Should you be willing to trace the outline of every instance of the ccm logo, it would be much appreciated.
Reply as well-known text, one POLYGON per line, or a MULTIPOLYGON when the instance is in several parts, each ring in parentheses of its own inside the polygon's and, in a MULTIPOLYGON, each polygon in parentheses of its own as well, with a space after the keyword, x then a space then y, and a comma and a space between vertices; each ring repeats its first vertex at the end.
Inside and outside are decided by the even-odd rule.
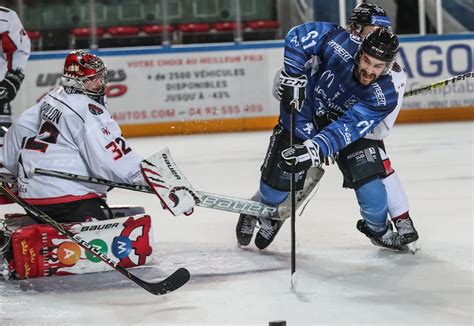
POLYGON ((280 80, 281 84, 287 86, 296 87, 301 88, 306 87, 307 80, 303 79, 290 78, 286 77, 281 77, 280 80))

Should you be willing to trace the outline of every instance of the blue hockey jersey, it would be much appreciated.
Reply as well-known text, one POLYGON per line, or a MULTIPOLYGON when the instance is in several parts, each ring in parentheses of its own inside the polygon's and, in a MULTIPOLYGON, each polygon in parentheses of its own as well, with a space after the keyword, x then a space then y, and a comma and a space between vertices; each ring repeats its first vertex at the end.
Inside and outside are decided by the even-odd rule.
MULTIPOLYGON (((359 37, 352 35, 340 26, 322 22, 311 22, 294 27, 288 34, 285 41, 284 64, 285 71, 294 74, 307 74, 308 82, 306 89, 306 97, 301 111, 296 113, 296 136, 302 140, 311 139, 319 145, 324 156, 332 156, 346 146, 364 136, 373 129, 396 108, 402 97, 398 95, 400 90, 394 83, 391 72, 385 75, 381 75, 375 82, 367 86, 360 84, 353 75, 355 57, 362 41, 359 37), (334 121, 320 130, 315 127, 314 120, 324 115, 334 117, 334 121)), ((285 128, 290 129, 290 115, 284 107, 285 103, 280 103, 280 122, 285 128)))

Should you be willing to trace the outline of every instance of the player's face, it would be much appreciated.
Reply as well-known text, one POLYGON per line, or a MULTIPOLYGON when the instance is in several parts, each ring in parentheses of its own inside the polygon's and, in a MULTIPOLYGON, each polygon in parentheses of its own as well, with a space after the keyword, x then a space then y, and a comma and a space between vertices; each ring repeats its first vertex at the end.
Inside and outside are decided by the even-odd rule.
POLYGON ((386 67, 386 62, 375 58, 364 53, 362 53, 360 57, 358 65, 355 74, 357 79, 361 84, 365 86, 369 85, 373 82, 379 77, 386 67))
POLYGON ((105 84, 104 74, 100 73, 89 78, 84 81, 84 85, 85 85, 87 89, 93 92, 97 92, 102 89, 105 84))

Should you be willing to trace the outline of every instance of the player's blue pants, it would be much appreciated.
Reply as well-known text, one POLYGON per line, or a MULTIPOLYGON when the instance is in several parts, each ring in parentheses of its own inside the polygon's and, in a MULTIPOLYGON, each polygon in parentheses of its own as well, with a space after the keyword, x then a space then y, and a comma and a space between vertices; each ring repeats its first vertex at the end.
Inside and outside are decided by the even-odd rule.
MULTIPOLYGON (((385 187, 381 179, 380 178, 376 178, 366 183, 355 190, 356 195, 360 208, 360 213, 371 230, 375 233, 383 234, 386 230, 387 216, 388 211, 387 206, 387 195, 385 187)), ((260 191, 262 202, 271 205, 278 205, 284 201, 288 196, 288 192, 278 190, 270 186, 264 182, 260 180, 260 191)))

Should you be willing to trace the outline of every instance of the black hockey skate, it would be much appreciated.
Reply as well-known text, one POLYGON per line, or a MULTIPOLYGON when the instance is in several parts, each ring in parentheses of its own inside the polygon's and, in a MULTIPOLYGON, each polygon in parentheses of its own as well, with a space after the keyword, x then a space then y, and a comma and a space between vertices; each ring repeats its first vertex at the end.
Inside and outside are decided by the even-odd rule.
POLYGON ((258 249, 264 249, 270 245, 273 241, 275 237, 280 229, 283 223, 283 221, 272 221, 272 225, 262 225, 259 231, 256 236, 255 240, 255 244, 258 249))
POLYGON ((397 231, 400 237, 402 245, 406 245, 413 242, 417 241, 419 237, 418 233, 414 227, 413 222, 408 214, 405 215, 393 220, 394 223, 397 231))
POLYGON ((249 215, 244 214, 240 214, 238 222, 236 226, 236 234, 238 242, 239 245, 243 246, 247 246, 250 242, 253 236, 254 231, 257 221, 258 220, 254 217, 249 215))
POLYGON ((367 236, 371 241, 374 245, 379 246, 390 249, 396 251, 404 251, 405 248, 401 242, 401 239, 398 233, 392 231, 392 223, 389 224, 386 232, 381 236, 377 236, 372 233, 368 227, 363 219, 357 221, 356 227, 359 231, 367 236))

